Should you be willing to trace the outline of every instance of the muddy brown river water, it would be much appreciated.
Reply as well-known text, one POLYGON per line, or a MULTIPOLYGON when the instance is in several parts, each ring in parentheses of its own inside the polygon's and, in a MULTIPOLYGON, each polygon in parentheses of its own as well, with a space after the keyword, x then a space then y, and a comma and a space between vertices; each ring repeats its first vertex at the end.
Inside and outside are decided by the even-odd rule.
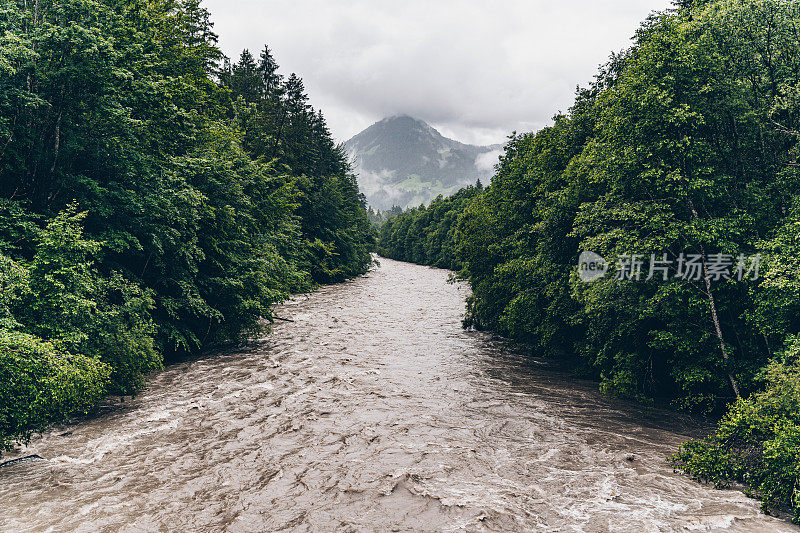
POLYGON ((751 531, 800 531, 789 523, 760 514, 758 503, 735 491, 716 490, 675 474, 664 459, 698 427, 690 419, 660 411, 650 412, 600 396, 595 384, 579 382, 519 355, 513 347, 488 335, 460 329, 466 286, 446 283, 448 272, 382 259, 382 266, 363 278, 300 297, 280 307, 279 315, 291 319, 246 349, 176 365, 155 376, 144 393, 91 419, 46 433, 21 452, 45 458, 0 468, 0 531, 321 531, 566 531, 582 532, 751 531))

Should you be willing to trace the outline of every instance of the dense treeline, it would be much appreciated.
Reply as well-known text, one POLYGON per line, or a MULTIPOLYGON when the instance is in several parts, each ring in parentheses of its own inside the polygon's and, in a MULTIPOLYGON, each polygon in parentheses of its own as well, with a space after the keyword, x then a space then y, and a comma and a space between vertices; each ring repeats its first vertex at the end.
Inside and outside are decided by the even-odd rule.
POLYGON ((386 221, 403 212, 402 208, 398 206, 394 206, 387 210, 375 210, 371 207, 368 207, 367 213, 370 221, 377 229, 380 229, 386 221))
POLYGON ((0 7, 0 348, 0 448, 52 422, 91 408, 108 392, 132 394, 143 385, 144 376, 168 358, 239 339, 258 328, 262 318, 271 319, 271 306, 294 292, 361 274, 370 267, 374 233, 345 154, 333 141, 321 113, 311 108, 299 77, 284 78, 268 48, 257 61, 246 50, 234 65, 222 58, 207 13, 196 0, 127 1, 95 0, 10 0, 0 7))
POLYGON ((606 64, 589 87, 579 90, 572 108, 540 132, 511 136, 489 187, 464 193, 469 198, 412 210, 385 223, 378 248, 388 257, 458 269, 473 287, 464 325, 489 329, 530 343, 537 354, 571 356, 582 371, 597 378, 606 392, 642 400, 667 399, 682 409, 716 411, 731 406, 716 435, 687 445, 674 461, 693 475, 720 482, 743 481, 770 506, 792 506, 800 516, 800 371, 797 335, 800 331, 800 183, 797 163, 800 123, 800 2, 779 0, 682 1, 675 9, 650 16, 637 32, 632 47, 606 64), (614 273, 591 283, 581 281, 577 266, 583 250, 617 262, 614 273), (626 271, 623 256, 640 253, 645 259, 640 279, 615 280, 626 271), (650 277, 651 254, 672 267, 650 277), (696 268, 689 276, 684 258, 694 257, 696 268), (729 269, 721 276, 715 266, 728 261, 729 269), (754 255, 763 256, 756 280, 754 255))
POLYGON ((456 234, 458 217, 472 199, 483 191, 482 185, 478 182, 475 186, 465 187, 449 197, 438 196, 426 208, 423 204, 417 208, 412 208, 394 215, 382 224, 379 242, 379 253, 386 257, 453 270, 460 270, 462 266, 458 259, 456 234))

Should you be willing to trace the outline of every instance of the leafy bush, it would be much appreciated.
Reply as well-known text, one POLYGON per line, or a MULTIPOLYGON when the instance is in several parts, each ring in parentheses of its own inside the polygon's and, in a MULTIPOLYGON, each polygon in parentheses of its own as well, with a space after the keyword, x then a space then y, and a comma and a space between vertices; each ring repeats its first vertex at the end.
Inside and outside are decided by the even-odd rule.
POLYGON ((105 277, 100 274, 96 264, 101 248, 100 243, 87 239, 83 235, 82 222, 87 213, 78 213, 74 205, 57 216, 38 233, 36 250, 32 260, 26 265, 7 261, 9 276, 14 276, 6 284, 12 289, 6 302, 8 313, 25 331, 49 341, 67 353, 80 353, 107 363, 112 370, 110 391, 131 395, 142 387, 146 373, 161 367, 161 356, 154 344, 155 329, 149 314, 154 302, 149 294, 114 272, 105 277))
POLYGON ((792 509, 796 521, 800 521, 800 337, 793 337, 782 357, 768 365, 763 376, 766 382, 766 389, 734 403, 712 436, 687 442, 672 459, 675 466, 698 479, 725 486, 736 480, 747 485, 750 494, 762 499, 764 509, 792 509))
POLYGON ((15 441, 26 441, 33 431, 41 430, 50 424, 61 422, 78 413, 87 413, 105 395, 111 371, 109 366, 95 359, 81 355, 73 355, 60 351, 52 344, 29 334, 0 328, 0 449, 6 448, 15 441))

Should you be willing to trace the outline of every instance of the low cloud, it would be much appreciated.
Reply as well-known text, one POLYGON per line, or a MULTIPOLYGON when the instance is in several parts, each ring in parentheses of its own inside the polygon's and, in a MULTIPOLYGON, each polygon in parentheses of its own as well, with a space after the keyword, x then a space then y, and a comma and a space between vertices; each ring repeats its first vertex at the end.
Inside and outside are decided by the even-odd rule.
POLYGON ((504 150, 499 149, 481 154, 477 157, 475 162, 476 166, 481 170, 492 171, 497 163, 499 162, 499 158, 502 154, 504 150))

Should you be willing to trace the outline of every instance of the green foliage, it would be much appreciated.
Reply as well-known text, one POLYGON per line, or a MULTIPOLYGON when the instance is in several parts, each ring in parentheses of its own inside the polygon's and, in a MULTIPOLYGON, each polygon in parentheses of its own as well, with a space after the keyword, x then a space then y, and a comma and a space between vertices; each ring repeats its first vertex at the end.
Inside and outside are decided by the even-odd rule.
POLYGON ((104 395, 110 372, 109 367, 98 360, 80 355, 72 355, 58 350, 55 346, 32 335, 0 328, 0 450, 8 447, 16 440, 26 441, 30 436, 32 431, 41 430, 49 424, 61 422, 71 415, 88 412, 104 395))
MULTIPOLYGON (((208 13, 197 0, 128 1, 94 0, 12 0, 0 6, 0 252, 3 287, 0 328, 10 335, 30 335, 30 359, 57 377, 52 385, 75 379, 74 387, 95 388, 81 397, 68 393, 54 409, 60 416, 39 416, 0 428, 4 443, 74 411, 83 411, 105 391, 132 395, 144 385, 146 375, 168 359, 243 339, 272 317, 272 306, 295 292, 357 276, 371 268, 374 232, 345 154, 333 141, 321 113, 310 107, 299 76, 282 77, 271 51, 266 47, 258 61, 246 50, 233 66, 218 49, 208 13)), ((0 408, 25 412, 27 395, 4 396, 0 408)), ((44 381, 32 385, 40 395, 49 395, 44 381)))
POLYGON ((762 373, 766 383, 765 389, 733 404, 712 436, 686 443, 672 459, 674 465, 696 478, 724 486, 736 481, 746 484, 753 495, 761 497, 765 511, 773 508, 793 510, 796 521, 800 519, 800 338, 792 337, 782 356, 769 364, 762 373))
POLYGON ((35 254, 30 262, 17 262, 5 257, 2 273, 4 296, 2 304, 7 327, 23 330, 42 339, 46 339, 59 349, 69 353, 80 353, 107 363, 112 370, 110 391, 131 394, 142 386, 144 375, 161 366, 161 354, 155 350, 153 337, 155 332, 149 313, 153 302, 148 294, 114 271, 107 277, 101 276, 96 267, 95 257, 100 251, 100 244, 84 238, 81 225, 86 213, 77 213, 74 205, 53 219, 39 232, 35 254))
POLYGON ((389 211, 390 217, 380 227, 380 238, 379 253, 386 257, 460 271, 461 266, 456 255, 457 238, 456 233, 456 222, 465 205, 483 189, 470 186, 449 197, 438 196, 427 208, 423 206, 400 213, 396 211, 389 211))
POLYGON ((367 212, 369 220, 376 229, 380 230, 385 222, 403 212, 402 208, 397 205, 392 208, 384 211, 376 210, 369 206, 367 212))
POLYGON ((278 67, 269 49, 265 48, 257 65, 250 51, 244 50, 238 63, 224 67, 221 77, 223 83, 230 88, 236 125, 241 132, 243 149, 255 160, 268 161, 273 168, 290 170, 294 177, 296 212, 299 218, 301 236, 306 250, 294 258, 300 269, 309 273, 315 283, 339 282, 365 272, 372 263, 371 254, 374 247, 374 231, 367 215, 364 197, 359 192, 355 177, 343 148, 334 144, 323 115, 309 106, 302 80, 293 73, 285 80, 277 73, 278 67))

